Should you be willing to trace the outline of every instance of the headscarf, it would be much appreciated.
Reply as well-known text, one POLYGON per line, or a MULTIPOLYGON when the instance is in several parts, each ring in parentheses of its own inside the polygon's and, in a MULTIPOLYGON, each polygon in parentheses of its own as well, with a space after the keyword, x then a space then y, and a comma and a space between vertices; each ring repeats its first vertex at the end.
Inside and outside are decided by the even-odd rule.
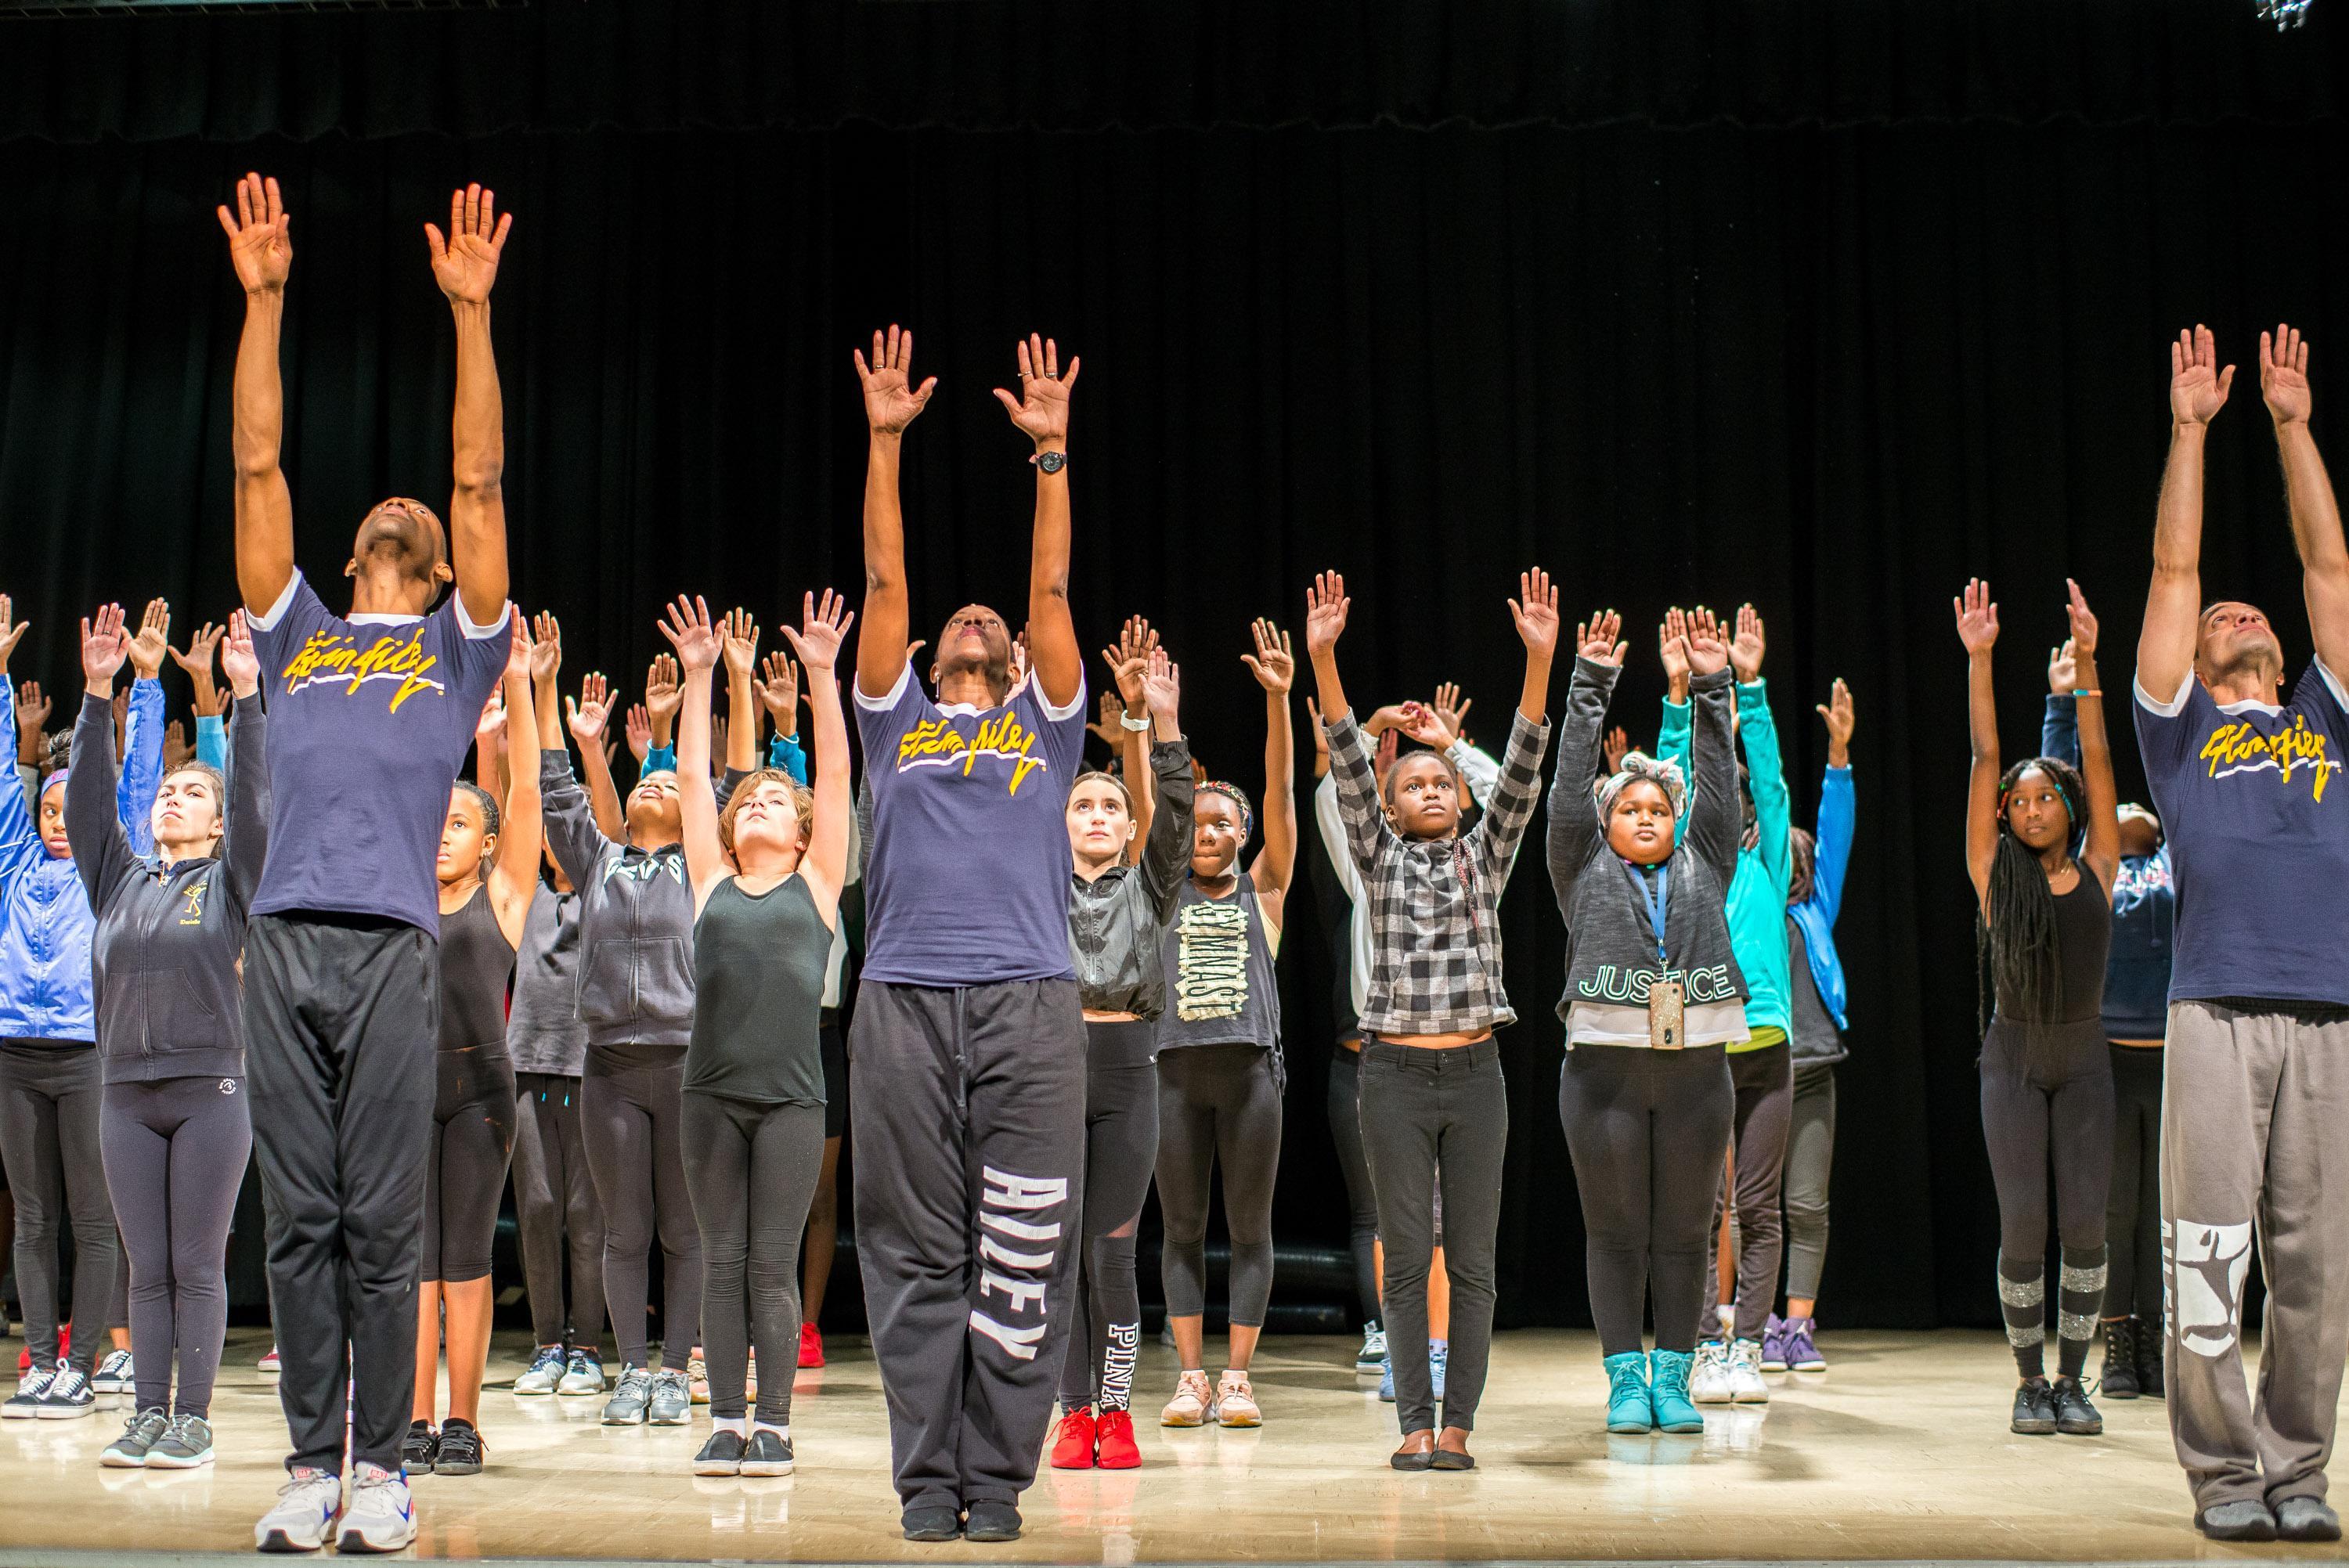
POLYGON ((1677 820, 1685 810, 1686 786, 1682 771, 1677 764, 1635 750, 1625 754, 1619 771, 1607 779, 1599 791, 1598 807, 1602 822, 1611 814, 1611 808, 1623 790, 1635 780, 1645 779, 1663 790, 1677 820))

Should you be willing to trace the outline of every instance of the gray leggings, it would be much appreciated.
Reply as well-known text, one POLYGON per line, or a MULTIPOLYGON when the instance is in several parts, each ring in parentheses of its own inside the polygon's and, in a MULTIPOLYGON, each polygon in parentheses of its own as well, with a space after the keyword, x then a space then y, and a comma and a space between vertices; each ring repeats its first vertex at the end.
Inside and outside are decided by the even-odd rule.
POLYGON ((242 1078, 181 1077, 109 1085, 103 1090, 102 1139, 107 1181, 129 1255, 130 1323, 138 1409, 175 1408, 177 1413, 207 1418, 228 1318, 224 1273, 225 1245, 253 1140, 248 1099, 242 1078), (178 1387, 173 1405, 173 1348, 178 1357, 178 1387))
POLYGON ((1163 1216, 1162 1278, 1169 1315, 1202 1316, 1206 1304, 1206 1237, 1213 1174, 1220 1164, 1226 1225, 1230 1240, 1229 1323, 1241 1327, 1263 1325, 1275 1266, 1269 1220, 1282 1132, 1281 1098, 1273 1079, 1270 1052, 1255 1045, 1188 1046, 1162 1051, 1158 1058, 1159 1129, 1155 1173, 1163 1216))
POLYGON ((748 1357, 754 1343, 768 1370, 760 1384, 756 1418, 765 1425, 788 1427, 802 1318, 798 1274, 800 1243, 823 1162, 825 1108, 820 1104, 753 1102, 688 1089, 682 1096, 683 1124, 695 1156, 687 1167, 704 1262, 703 1336, 713 1418, 738 1419, 745 1417, 748 1357))
POLYGON ((1829 1185, 1834 1150, 1837 1099, 1833 1062, 1798 1066, 1794 1072, 1791 1129, 1786 1148, 1783 1199, 1785 1214, 1787 1298, 1811 1301, 1817 1297, 1829 1232, 1829 1185))
POLYGON ((683 1371, 688 1349, 699 1341, 702 1277, 699 1234, 686 1179, 682 1124, 683 1058, 665 1065, 599 1067, 592 1053, 581 1086, 583 1141, 605 1221, 605 1291, 617 1355, 622 1365, 648 1365, 648 1254, 657 1233, 664 1256, 663 1367, 683 1371))
POLYGON ((604 1221, 586 1161, 581 1128, 581 1078, 574 1076, 518 1071, 512 1172, 518 1229, 534 1335, 538 1345, 595 1349, 600 1343, 605 1317, 603 1283, 604 1221), (567 1315, 564 1299, 564 1263, 567 1241, 570 1299, 567 1315))
MULTIPOLYGON (((1736 1254, 1734 1334, 1737 1338, 1759 1341, 1775 1300, 1783 1252, 1783 1233, 1779 1212, 1793 1095, 1789 1047, 1783 1041, 1755 1050, 1728 1053, 1734 1098, 1733 1132, 1736 1254)), ((1696 1330, 1700 1340, 1718 1337, 1717 1321, 1709 1310, 1701 1313, 1696 1330)), ((1723 1203, 1717 1200, 1709 1233, 1717 1233, 1723 1203)))
POLYGON ((17 1219, 13 1255, 26 1339, 35 1367, 54 1367, 58 1358, 59 1220, 69 1212, 75 1249, 72 1364, 89 1374, 102 1345, 119 1254, 101 1146, 101 1086, 98 1052, 88 1042, 0 1040, 0 1161, 4 1161, 17 1219))

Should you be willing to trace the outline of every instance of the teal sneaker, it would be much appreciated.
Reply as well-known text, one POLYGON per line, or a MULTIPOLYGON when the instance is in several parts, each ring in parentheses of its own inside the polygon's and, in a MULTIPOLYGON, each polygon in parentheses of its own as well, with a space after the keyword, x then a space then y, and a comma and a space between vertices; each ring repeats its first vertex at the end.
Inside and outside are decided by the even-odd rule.
POLYGON ((1702 1415, 1689 1397, 1689 1385, 1693 1357, 1691 1353, 1657 1350, 1651 1355, 1651 1397, 1657 1429, 1668 1433, 1702 1433, 1704 1429, 1702 1415))
POLYGON ((1642 1353, 1631 1352, 1607 1357, 1603 1362, 1611 1384, 1606 1429, 1616 1434, 1645 1434, 1653 1429, 1653 1411, 1647 1376, 1648 1359, 1642 1353))

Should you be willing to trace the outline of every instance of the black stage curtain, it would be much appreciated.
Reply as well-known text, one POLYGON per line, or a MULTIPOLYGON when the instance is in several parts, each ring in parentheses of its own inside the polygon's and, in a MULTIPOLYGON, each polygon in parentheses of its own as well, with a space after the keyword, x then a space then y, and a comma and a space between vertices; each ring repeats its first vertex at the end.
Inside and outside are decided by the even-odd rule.
MULTIPOLYGON (((863 427, 847 355, 875 323, 907 321, 941 392, 910 438, 905 489, 917 632, 972 596, 1019 611, 1031 489, 1023 447, 987 393, 1011 381, 1014 335, 1037 327, 1086 360, 1075 413, 1076 608, 1090 648, 1132 611, 1157 620, 1185 669, 1186 724, 1216 774, 1258 784, 1262 704, 1239 660, 1253 615, 1297 624, 1309 572, 1343 568, 1358 603, 1341 658, 1361 704, 1464 684, 1483 740, 1502 738, 1521 657, 1502 601, 1530 562, 1558 574, 1569 615, 1619 606, 1634 650, 1614 717, 1650 738, 1661 692, 1651 631, 1668 602, 1757 603, 1773 630, 1768 667, 1801 821, 1814 812, 1824 740, 1810 709, 1839 675, 1857 692, 1860 831, 1840 934, 1854 1000, 1826 1302, 1837 1324, 1993 1324, 1994 1204, 1978 1124, 1972 915, 1961 859, 1964 672, 1948 603, 1969 573, 1988 575, 2006 607, 2001 687, 2012 754, 2032 750, 2065 574, 2080 577, 2104 616, 2115 717, 2129 670, 2166 427, 2166 335, 2199 317, 2249 366, 2258 327, 2288 316, 2316 342, 2321 435, 2341 430, 2349 313, 2332 263, 2349 232, 2334 122, 2283 138, 2262 127, 1638 128, 1055 134, 850 129, 16 147, 0 163, 12 240, 0 250, 0 583, 37 623, 12 673, 42 677, 71 711, 74 617, 102 599, 171 595, 182 628, 233 603, 226 402, 240 309, 210 210, 248 165, 280 175, 298 218, 288 348, 289 462, 305 568, 329 579, 366 505, 392 490, 439 497, 447 474, 451 335, 418 234, 460 177, 490 180, 519 219, 497 301, 517 593, 565 617, 568 676, 599 666, 637 696, 657 602, 680 589, 755 606, 771 628, 809 586, 856 587, 863 427)), ((1535 831, 1507 901, 1513 1109, 1501 1284, 1504 1324, 1587 1323, 1579 1218, 1556 1107, 1562 937, 1535 831)), ((2271 446, 2249 371, 2213 438, 2206 583, 2269 604, 2295 650, 2308 647, 2271 446)), ((1283 980, 1294 1068, 1277 1233, 1340 1243, 1344 1207, 1321 1109, 1330 976, 1300 875, 1283 980)), ((2123 793, 2143 791, 2123 722, 2123 793)))

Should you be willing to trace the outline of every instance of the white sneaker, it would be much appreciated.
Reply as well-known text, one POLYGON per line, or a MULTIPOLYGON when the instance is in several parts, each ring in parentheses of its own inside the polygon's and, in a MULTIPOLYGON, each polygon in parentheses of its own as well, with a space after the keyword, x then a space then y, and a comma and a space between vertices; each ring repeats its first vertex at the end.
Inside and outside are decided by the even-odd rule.
POLYGON ((117 1349, 109 1352, 99 1364, 91 1380, 93 1390, 100 1396, 117 1396, 132 1392, 135 1387, 134 1366, 132 1353, 126 1349, 117 1349))
POLYGON ((260 1519, 255 1527, 256 1550, 272 1553, 312 1552, 321 1549, 333 1528, 343 1494, 338 1476, 305 1467, 294 1470, 286 1483, 279 1489, 277 1503, 260 1519))
POLYGON ((1727 1378, 1732 1401, 1742 1404, 1767 1403, 1771 1394, 1760 1372, 1761 1346, 1758 1341, 1740 1338, 1730 1348, 1727 1369, 1727 1378))
POLYGON ((1376 1319, 1363 1325, 1364 1338, 1356 1358, 1357 1372, 1375 1374, 1381 1370, 1388 1353, 1386 1332, 1376 1319))
POLYGON ((1253 1428, 1262 1425, 1261 1410, 1253 1398, 1251 1382, 1246 1372, 1226 1368, 1220 1376, 1216 1397, 1216 1413, 1220 1425, 1228 1428, 1253 1428))
POLYGON ((348 1499, 338 1525, 336 1545, 339 1553, 391 1553, 409 1546, 417 1536, 412 1499, 405 1475, 363 1461, 355 1470, 348 1499))
POLYGON ((1733 1401, 1734 1394, 1731 1380, 1727 1348, 1718 1340, 1705 1340, 1697 1348, 1690 1386, 1690 1399, 1698 1404, 1726 1404, 1733 1401))
POLYGON ((1204 1424, 1214 1409, 1214 1395, 1202 1368, 1182 1371, 1176 1393, 1162 1411, 1162 1427, 1195 1428, 1204 1424))

